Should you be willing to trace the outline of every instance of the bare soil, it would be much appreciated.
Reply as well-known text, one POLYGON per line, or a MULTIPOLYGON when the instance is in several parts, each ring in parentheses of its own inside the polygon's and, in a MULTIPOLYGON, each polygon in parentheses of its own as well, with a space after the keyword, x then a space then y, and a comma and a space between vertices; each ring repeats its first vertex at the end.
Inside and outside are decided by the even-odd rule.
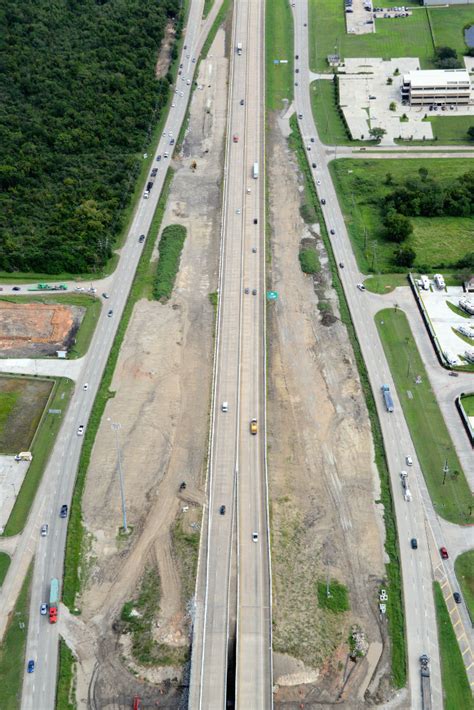
POLYGON ((139 694, 145 703, 160 702, 160 707, 179 707, 183 702, 183 688, 187 682, 187 668, 170 666, 144 667, 131 657, 130 638, 114 631, 124 602, 135 599, 145 567, 156 566, 160 576, 160 613, 155 621, 154 640, 172 651, 189 647, 189 616, 197 555, 207 449, 215 312, 208 295, 217 287, 222 156, 225 118, 227 61, 224 57, 223 37, 219 33, 210 59, 200 64, 200 76, 215 78, 193 94, 189 127, 181 154, 174 158, 175 175, 163 225, 181 223, 188 229, 173 296, 167 304, 142 300, 136 304, 111 385, 116 394, 109 402, 98 433, 87 478, 83 507, 84 522, 88 531, 90 548, 83 571, 87 581, 79 603, 82 617, 65 622, 64 635, 78 657, 77 698, 80 708, 91 702, 99 709, 129 707, 134 694, 139 694), (128 522, 133 531, 128 538, 118 534, 122 522, 117 469, 117 444, 121 451, 128 522), (120 423, 117 442, 111 423, 120 423), (186 481, 186 490, 180 491, 180 482, 186 481))
POLYGON ((380 652, 386 641, 386 632, 377 610, 377 591, 384 578, 384 563, 382 513, 375 502, 379 496, 378 474, 375 467, 369 420, 347 331, 339 319, 338 306, 318 225, 308 228, 299 215, 302 178, 278 126, 274 123, 269 143, 270 216, 272 228, 272 261, 269 270, 270 287, 278 292, 279 298, 268 310, 269 370, 268 440, 272 522, 273 609, 276 695, 276 707, 324 706, 338 701, 352 709, 365 706, 358 690, 365 689, 377 666, 380 675, 388 670, 388 648, 379 664, 380 652), (318 607, 317 583, 332 578, 348 586, 351 611, 337 614, 318 607), (371 650, 369 658, 355 663, 348 661, 348 637, 352 624, 356 624, 362 629, 371 650), (300 243, 315 245, 323 269, 314 277, 302 274, 298 259, 300 243))
POLYGON ((169 22, 165 30, 165 34, 159 51, 155 70, 155 74, 157 78, 161 78, 165 76, 170 68, 171 60, 171 51, 175 37, 175 31, 172 23, 169 22))
POLYGON ((83 307, 50 303, 16 303, 5 301, 0 301, 0 357, 14 358, 48 356, 55 355, 57 350, 68 349, 72 344, 86 311, 83 307))

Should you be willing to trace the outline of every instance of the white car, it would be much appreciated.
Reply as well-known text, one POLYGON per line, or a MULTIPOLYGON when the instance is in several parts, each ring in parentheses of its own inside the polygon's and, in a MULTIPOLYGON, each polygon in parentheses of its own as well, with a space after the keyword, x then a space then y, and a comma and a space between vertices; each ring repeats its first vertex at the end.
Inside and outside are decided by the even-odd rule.
POLYGON ((83 436, 84 430, 84 425, 80 425, 78 428, 77 433, 78 436, 83 436))
POLYGON ((175 107, 175 103, 173 103, 172 102, 171 107, 175 107))
POLYGON ((406 463, 408 466, 412 466, 413 464, 412 456, 408 455, 406 457, 406 463))
POLYGON ((86 391, 88 390, 88 383, 85 383, 83 386, 83 390, 86 391))
POLYGON ((257 532, 253 532, 252 535, 252 541, 256 543, 257 541, 258 543, 258 534, 257 532))
POLYGON ((49 527, 48 524, 43 524, 41 527, 41 535, 42 537, 46 537, 48 534, 49 527))
POLYGON ((364 284, 360 283, 359 284, 358 282, 357 287, 360 291, 365 291, 366 289, 364 284))
POLYGON ((46 615, 48 610, 48 607, 46 603, 42 603, 40 609, 40 614, 42 615, 46 615))

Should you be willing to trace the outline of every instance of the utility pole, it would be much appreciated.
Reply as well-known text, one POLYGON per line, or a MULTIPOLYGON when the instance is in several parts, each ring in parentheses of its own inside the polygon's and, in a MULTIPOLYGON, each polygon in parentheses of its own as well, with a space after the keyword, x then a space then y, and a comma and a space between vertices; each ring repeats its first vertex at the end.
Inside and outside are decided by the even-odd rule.
POLYGON ((128 532, 127 524, 126 511, 126 507, 124 489, 123 479, 122 462, 120 445, 119 440, 119 431, 122 426, 118 423, 111 422, 111 429, 115 432, 115 438, 117 454, 118 467, 119 479, 121 495, 121 499, 123 522, 123 526, 124 534, 128 532))
POLYGON ((446 479, 447 473, 448 475, 449 469, 447 460, 446 458, 445 463, 443 469, 443 485, 445 485, 446 479))

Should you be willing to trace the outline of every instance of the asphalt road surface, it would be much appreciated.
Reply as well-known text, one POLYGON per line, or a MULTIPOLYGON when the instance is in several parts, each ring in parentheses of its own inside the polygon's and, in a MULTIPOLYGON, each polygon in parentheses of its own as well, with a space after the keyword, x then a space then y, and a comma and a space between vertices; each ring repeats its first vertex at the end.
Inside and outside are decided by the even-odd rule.
MULTIPOLYGON (((140 200, 109 291, 110 297, 104 306, 74 394, 52 453, 26 527, 23 533, 1 592, 1 605, 0 630, 3 635, 7 614, 13 604, 18 586, 36 549, 32 589, 22 701, 22 710, 53 710, 55 702, 56 678, 58 655, 58 625, 50 625, 46 617, 40 615, 40 604, 49 601, 50 578, 57 577, 62 582, 67 521, 59 517, 60 506, 71 501, 83 437, 76 435, 79 425, 87 426, 92 407, 129 292, 143 247, 138 241, 139 234, 148 233, 164 180, 166 160, 163 156, 161 162, 152 163, 159 168, 149 199, 140 200), (36 667, 34 674, 26 674, 26 661, 35 659, 36 667), (40 539, 41 523, 49 523, 49 536, 40 539), (114 312, 110 318, 107 313, 110 308, 114 312), (85 383, 89 384, 87 390, 82 389, 85 383)), ((177 137, 186 112, 197 57, 205 36, 201 31, 203 0, 194 0, 191 4, 182 58, 183 70, 177 82, 178 94, 174 94, 166 126, 156 154, 163 154, 166 149, 172 154, 173 149, 169 144, 171 136, 177 137)))
POLYGON ((382 429, 392 483, 393 495, 398 528, 405 611, 410 699, 411 710, 421 710, 420 675, 419 656, 426 652, 431 658, 431 686, 433 707, 442 707, 441 683, 436 620, 432 590, 432 557, 436 558, 436 544, 425 514, 420 488, 424 483, 409 431, 396 393, 394 384, 370 310, 364 307, 365 293, 358 290, 356 285, 363 279, 358 269, 328 168, 326 149, 319 140, 312 115, 309 90, 308 21, 307 2, 296 0, 294 11, 295 54, 300 55, 294 66, 299 68, 298 84, 295 88, 295 106, 304 143, 308 150, 310 164, 317 163, 313 173, 319 198, 327 201, 322 208, 327 227, 336 233, 330 237, 336 261, 345 264, 340 275, 372 386, 382 429), (406 468, 405 457, 409 452, 413 458, 411 480, 412 502, 406 502, 403 497, 399 471, 406 468), (380 388, 383 383, 390 385, 395 407, 393 414, 385 410, 380 388), (410 538, 418 538, 418 550, 411 549, 410 538))
POLYGON ((229 645, 235 608, 237 612, 236 706, 243 708, 270 708, 272 701, 271 654, 270 573, 265 458, 264 349, 264 177, 262 173, 264 163, 263 2, 235 2, 233 42, 230 69, 227 149, 226 153, 222 245, 219 288, 219 304, 209 474, 209 508, 207 529, 204 600, 196 610, 193 640, 192 670, 189 708, 226 708, 227 683, 232 681, 232 674, 228 677, 229 645), (231 581, 234 568, 237 572, 237 598, 231 581), (256 418, 258 434, 250 434, 250 421, 256 418), (259 164, 259 178, 252 178, 254 162, 259 164), (236 49, 240 42, 243 48, 241 56, 236 49), (227 507, 224 516, 220 511, 222 504, 227 507), (223 402, 228 403, 228 411, 223 411, 223 402))

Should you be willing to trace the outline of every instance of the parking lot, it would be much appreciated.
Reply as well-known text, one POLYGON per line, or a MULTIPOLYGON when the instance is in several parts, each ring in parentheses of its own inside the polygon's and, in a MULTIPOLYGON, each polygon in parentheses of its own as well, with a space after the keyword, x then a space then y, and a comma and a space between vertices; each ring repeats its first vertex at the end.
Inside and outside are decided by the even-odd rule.
MULTIPOLYGON (((461 326, 474 328, 474 317, 464 317, 456 313, 449 307, 448 303, 458 307, 459 299, 467 296, 461 287, 448 286, 443 290, 438 289, 431 283, 430 290, 419 289, 419 293, 439 342, 442 351, 452 354, 458 360, 457 365, 467 364, 461 358, 467 349, 474 350, 474 339, 470 345, 457 333, 456 328, 461 326)), ((470 298, 474 300, 472 293, 470 298)))

